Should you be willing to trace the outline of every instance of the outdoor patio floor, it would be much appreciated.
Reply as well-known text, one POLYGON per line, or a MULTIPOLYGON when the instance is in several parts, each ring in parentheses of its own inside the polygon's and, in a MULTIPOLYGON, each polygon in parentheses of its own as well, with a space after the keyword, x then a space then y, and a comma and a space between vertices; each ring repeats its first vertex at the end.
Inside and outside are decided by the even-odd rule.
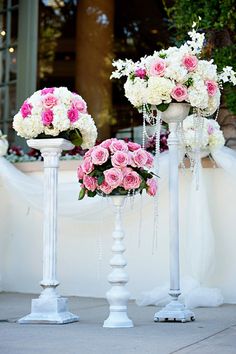
POLYGON ((80 316, 80 322, 63 325, 45 325, 41 324, 27 325, 17 324, 16 320, 29 313, 31 300, 35 295, 12 293, 0 293, 0 354, 105 354, 166 354, 177 353, 181 354, 194 353, 206 354, 210 353, 219 354, 236 353, 236 305, 224 305, 218 308, 195 308, 196 321, 189 323, 153 323, 153 316, 158 308, 152 306, 146 307, 138 307, 133 301, 129 305, 129 315, 136 327, 127 329, 104 329, 102 325, 108 314, 108 306, 106 300, 102 299, 70 297, 69 302, 70 311, 80 316))

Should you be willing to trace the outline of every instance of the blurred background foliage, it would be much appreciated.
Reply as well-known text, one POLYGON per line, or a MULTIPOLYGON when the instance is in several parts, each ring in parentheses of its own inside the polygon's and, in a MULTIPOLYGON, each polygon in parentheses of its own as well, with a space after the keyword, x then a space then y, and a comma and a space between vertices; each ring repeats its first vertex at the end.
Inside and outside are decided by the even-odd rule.
MULTIPOLYGON (((213 58, 220 71, 226 65, 233 67, 236 71, 236 4, 234 0, 199 0, 195 1, 189 0, 177 0, 170 2, 163 0, 163 5, 167 15, 168 21, 168 27, 171 32, 170 40, 173 44, 178 45, 186 39, 186 35, 194 20, 198 25, 198 30, 206 33, 206 46, 202 56, 208 59, 213 58)), ((223 102, 232 113, 236 114, 236 88, 231 85, 226 84, 224 88, 223 102)))

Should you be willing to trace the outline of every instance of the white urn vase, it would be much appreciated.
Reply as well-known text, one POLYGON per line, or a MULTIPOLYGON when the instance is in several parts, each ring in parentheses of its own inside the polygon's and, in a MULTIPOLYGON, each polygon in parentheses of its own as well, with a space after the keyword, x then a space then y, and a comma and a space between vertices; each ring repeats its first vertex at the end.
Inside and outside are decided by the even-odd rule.
POLYGON ((177 321, 184 322, 194 320, 195 318, 194 314, 178 301, 178 298, 181 293, 180 288, 180 277, 179 254, 179 191, 178 193, 179 185, 178 171, 179 159, 179 148, 178 129, 179 123, 183 121, 188 115, 190 107, 188 103, 171 103, 166 111, 162 112, 162 120, 168 124, 170 133, 168 138, 169 158, 169 214, 170 236, 169 242, 170 246, 170 252, 169 256, 170 260, 170 289, 169 294, 172 299, 168 305, 154 315, 154 321, 177 321))
POLYGON ((124 328, 133 327, 133 322, 129 318, 127 314, 127 306, 130 295, 129 291, 127 290, 125 286, 128 281, 128 276, 124 268, 127 264, 127 263, 123 255, 125 251, 125 247, 123 242, 124 236, 124 232, 122 224, 122 212, 126 198, 126 196, 119 195, 115 195, 109 197, 112 203, 114 211, 115 217, 115 227, 112 235, 114 242, 112 246, 112 252, 113 254, 110 263, 112 270, 108 277, 108 280, 111 285, 111 289, 106 293, 106 296, 110 306, 109 308, 110 312, 108 318, 104 322, 103 327, 110 328, 124 328))

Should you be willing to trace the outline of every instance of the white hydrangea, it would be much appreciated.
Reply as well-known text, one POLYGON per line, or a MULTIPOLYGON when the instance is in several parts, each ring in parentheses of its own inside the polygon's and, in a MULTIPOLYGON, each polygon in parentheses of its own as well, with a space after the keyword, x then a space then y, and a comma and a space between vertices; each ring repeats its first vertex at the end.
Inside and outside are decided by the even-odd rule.
POLYGON ((204 60, 199 60, 197 68, 196 73, 201 79, 205 81, 208 80, 212 80, 216 82, 217 82, 217 67, 213 62, 212 60, 208 61, 204 60))
POLYGON ((80 132, 82 136, 83 142, 81 146, 84 149, 89 149, 94 146, 97 138, 97 129, 95 125, 94 121, 91 116, 92 115, 86 114, 81 114, 80 118, 73 125, 73 127, 79 129, 80 132))
POLYGON ((198 148, 203 150, 208 149, 215 149, 220 147, 224 145, 225 140, 222 132, 219 125, 216 121, 212 119, 208 119, 204 117, 197 117, 194 113, 186 118, 183 122, 183 134, 184 138, 183 141, 186 147, 191 149, 193 151, 198 148))
POLYGON ((126 96, 133 106, 137 107, 137 108, 142 106, 145 102, 146 96, 146 89, 147 85, 146 81, 137 77, 132 81, 131 79, 127 78, 127 80, 124 86, 126 96))
POLYGON ((204 109, 208 107, 208 95, 207 90, 204 84, 201 83, 200 85, 200 82, 198 86, 191 86, 188 91, 188 99, 190 103, 191 106, 194 107, 201 109, 204 109))
POLYGON ((148 85, 145 94, 146 102, 153 105, 158 105, 162 103, 162 102, 166 103, 170 103, 171 101, 171 92, 174 86, 174 83, 170 80, 166 78, 162 77, 154 76, 156 77, 150 77, 148 81, 148 85))
POLYGON ((53 123, 54 129, 55 127, 57 131, 65 131, 69 129, 71 125, 70 121, 67 116, 67 111, 66 106, 56 106, 52 109, 54 116, 53 123))
POLYGON ((221 130, 216 130, 213 134, 209 135, 209 148, 212 149, 218 149, 220 147, 224 145, 225 141, 223 134, 221 130))
POLYGON ((36 116, 31 117, 30 119, 24 118, 22 116, 19 111, 19 113, 15 115, 13 123, 13 128, 17 131, 18 135, 24 138, 29 139, 37 137, 39 134, 43 133, 44 129, 44 127, 42 121, 36 116))

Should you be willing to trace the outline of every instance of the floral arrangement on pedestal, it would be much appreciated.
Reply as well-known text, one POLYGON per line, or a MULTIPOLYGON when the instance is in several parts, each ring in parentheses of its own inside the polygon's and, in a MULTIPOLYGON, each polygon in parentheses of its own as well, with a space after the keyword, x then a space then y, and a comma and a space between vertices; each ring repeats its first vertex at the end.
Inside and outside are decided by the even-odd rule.
POLYGON ((211 150, 220 148, 224 145, 225 141, 223 134, 218 123, 213 119, 207 119, 203 117, 200 117, 200 121, 201 129, 198 137, 197 135, 196 122, 196 118, 195 113, 187 117, 183 122, 183 140, 182 142, 186 148, 187 152, 192 152, 199 149, 207 155, 209 154, 211 150))
POLYGON ((114 138, 105 140, 105 141, 87 151, 81 164, 78 169, 78 178, 81 185, 81 189, 79 199, 83 199, 86 194, 89 197, 94 197, 96 194, 105 196, 106 195, 126 195, 133 194, 137 192, 141 193, 145 189, 147 193, 152 196, 156 195, 157 189, 157 182, 155 174, 151 170, 153 166, 154 158, 150 153, 141 148, 141 145, 130 141, 128 142, 114 138))
POLYGON ((194 22, 192 30, 188 33, 191 39, 179 47, 171 47, 165 50, 155 51, 153 55, 143 57, 139 61, 135 62, 131 60, 122 60, 114 61, 113 66, 117 69, 112 73, 111 78, 120 78, 123 76, 127 77, 124 87, 126 96, 133 106, 140 110, 148 113, 153 105, 159 111, 165 111, 171 102, 182 102, 189 103, 191 106, 199 111, 201 115, 206 116, 212 115, 216 111, 220 104, 220 90, 224 82, 230 82, 236 85, 236 78, 235 73, 232 68, 228 66, 223 68, 222 72, 218 73, 217 68, 213 61, 201 60, 201 52, 203 48, 205 40, 205 34, 197 32, 194 28, 196 25, 194 22))
POLYGON ((76 146, 81 145, 83 149, 88 149, 94 146, 97 136, 97 130, 94 122, 92 118, 87 112, 87 106, 82 97, 75 93, 70 92, 66 87, 52 87, 36 91, 32 96, 26 99, 19 111, 14 117, 13 122, 13 127, 17 132, 18 135, 26 139, 37 138, 61 137, 71 141, 76 146))
POLYGON ((8 143, 7 137, 5 134, 4 136, 1 130, 0 131, 0 157, 6 155, 7 153, 8 148, 9 144, 8 143))

